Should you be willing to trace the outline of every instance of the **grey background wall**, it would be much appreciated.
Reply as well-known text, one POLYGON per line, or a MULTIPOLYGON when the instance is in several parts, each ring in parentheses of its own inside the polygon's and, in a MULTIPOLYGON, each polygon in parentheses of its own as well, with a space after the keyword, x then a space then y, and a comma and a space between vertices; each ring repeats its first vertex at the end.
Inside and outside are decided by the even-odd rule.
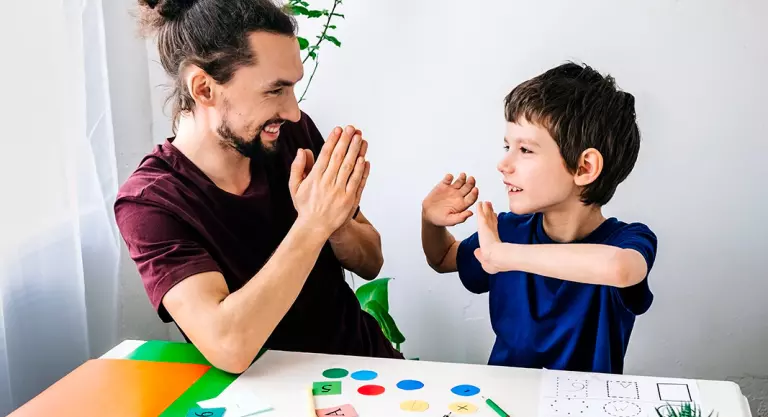
MULTIPOLYGON (((477 177, 482 196, 504 210, 506 199, 495 169, 504 128, 501 105, 504 94, 517 83, 567 59, 586 62, 617 77, 619 85, 635 94, 644 140, 638 165, 606 210, 606 214, 649 224, 659 236, 659 255, 650 281, 657 298, 649 313, 639 318, 627 358, 627 373, 736 380, 750 398, 754 414, 768 417, 768 317, 765 243, 768 196, 763 183, 766 177, 768 85, 763 75, 768 64, 768 51, 759 40, 768 39, 768 3, 757 0, 676 0, 613 2, 607 0, 530 2, 493 0, 468 8, 466 1, 422 2, 391 0, 384 2, 347 1, 342 6, 346 19, 337 22, 342 48, 323 47, 322 62, 303 107, 326 133, 336 124, 355 123, 369 138, 372 172, 363 203, 366 214, 383 233, 385 264, 382 276, 396 277, 391 288, 391 311, 408 339, 403 347, 407 355, 433 360, 485 363, 493 338, 488 322, 487 297, 468 294, 454 276, 437 276, 425 265, 419 244, 419 208, 422 197, 445 172, 467 171, 477 177)), ((127 10, 134 0, 105 2, 115 128, 121 182, 130 173, 144 153, 171 133, 162 107, 164 77, 157 64, 154 46, 138 38, 127 10)), ((121 294, 123 338, 179 338, 175 329, 161 324, 150 308, 132 262, 124 256, 121 294)), ((473 232, 476 223, 472 220, 453 231, 461 238, 473 232)), ((301 24, 302 35, 313 39, 317 28, 314 22, 301 24)), ((313 0, 314 7, 328 7, 331 0, 313 0)))

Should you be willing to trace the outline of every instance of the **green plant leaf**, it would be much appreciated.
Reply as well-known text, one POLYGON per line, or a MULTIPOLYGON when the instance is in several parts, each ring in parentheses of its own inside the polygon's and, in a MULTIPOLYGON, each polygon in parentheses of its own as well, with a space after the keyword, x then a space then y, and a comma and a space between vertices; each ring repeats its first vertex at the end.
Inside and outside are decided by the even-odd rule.
POLYGON ((335 29, 338 27, 335 25, 329 25, 328 28, 331 29, 335 29))
POLYGON ((292 6, 287 6, 287 8, 290 12, 291 14, 296 15, 308 15, 309 11, 306 7, 294 5, 290 5, 292 6))
POLYGON ((364 284, 357 289, 356 295, 360 303, 361 307, 365 308, 368 303, 372 301, 376 301, 388 312, 389 308, 388 301, 388 284, 393 278, 386 277, 373 280, 364 284))
POLYGON ((314 60, 318 59, 317 58, 317 56, 316 52, 312 51, 310 51, 308 55, 314 60))
POLYGON ((317 10, 308 10, 307 14, 305 15, 309 18, 318 18, 323 16, 324 15, 323 11, 317 10))
POLYGON ((308 7, 309 5, 309 3, 305 1, 299 1, 296 3, 303 5, 301 6, 308 7))
POLYGON ((325 39, 331 42, 337 46, 338 47, 342 46, 341 45, 341 43, 336 37, 329 35, 324 35, 324 39, 325 39))
POLYGON ((392 278, 380 278, 369 282, 359 287, 355 293, 363 310, 371 315, 379 324, 386 338, 391 342, 397 345, 404 342, 405 338, 398 328, 394 320, 389 313, 388 292, 388 285, 392 278))
POLYGON ((308 48, 309 46, 309 41, 306 39, 302 37, 297 37, 299 43, 300 49, 300 50, 304 50, 308 48))
POLYGON ((333 16, 341 17, 343 19, 346 17, 342 14, 337 13, 333 13, 333 16))
POLYGON ((385 308, 378 302, 373 300, 366 304, 364 310, 372 316, 379 324, 386 338, 391 342, 397 344, 403 343, 405 339, 392 318, 385 308))

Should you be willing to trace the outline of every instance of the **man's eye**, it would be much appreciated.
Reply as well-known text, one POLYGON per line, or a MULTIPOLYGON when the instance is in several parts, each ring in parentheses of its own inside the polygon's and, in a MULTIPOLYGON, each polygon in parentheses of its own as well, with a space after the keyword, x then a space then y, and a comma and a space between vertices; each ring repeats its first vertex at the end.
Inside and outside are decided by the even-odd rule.
POLYGON ((275 89, 277 90, 272 90, 268 92, 268 94, 275 95, 280 95, 278 94, 282 93, 282 89, 275 89))

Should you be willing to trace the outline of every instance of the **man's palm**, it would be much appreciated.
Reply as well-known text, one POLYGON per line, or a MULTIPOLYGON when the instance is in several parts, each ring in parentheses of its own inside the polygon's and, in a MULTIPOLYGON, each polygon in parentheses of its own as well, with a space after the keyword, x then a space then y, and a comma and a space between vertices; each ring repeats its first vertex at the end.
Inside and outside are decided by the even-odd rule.
POLYGON ((479 192, 475 184, 475 179, 472 177, 467 178, 463 172, 454 182, 451 174, 446 175, 442 181, 436 185, 427 197, 423 200, 423 211, 425 219, 436 226, 452 226, 466 221, 473 213, 467 209, 476 202, 479 192))

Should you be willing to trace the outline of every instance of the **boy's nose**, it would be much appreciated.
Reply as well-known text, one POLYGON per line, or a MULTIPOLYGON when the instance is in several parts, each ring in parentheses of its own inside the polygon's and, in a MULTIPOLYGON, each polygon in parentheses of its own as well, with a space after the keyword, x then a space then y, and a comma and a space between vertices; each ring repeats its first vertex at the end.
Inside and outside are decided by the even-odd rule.
POLYGON ((498 171, 502 173, 510 173, 514 172, 514 166, 513 162, 509 156, 505 156, 498 162, 497 167, 498 171))

